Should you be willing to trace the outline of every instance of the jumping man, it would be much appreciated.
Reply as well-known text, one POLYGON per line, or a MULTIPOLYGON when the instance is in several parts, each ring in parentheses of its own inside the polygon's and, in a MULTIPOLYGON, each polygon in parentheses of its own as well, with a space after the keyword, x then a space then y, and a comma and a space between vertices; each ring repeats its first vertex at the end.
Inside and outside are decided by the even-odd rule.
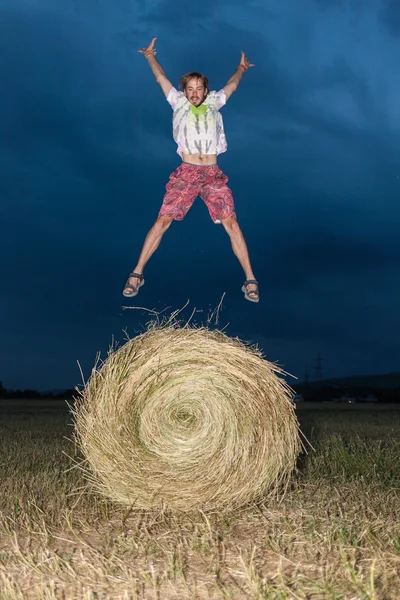
POLYGON ((138 51, 145 56, 173 111, 173 136, 178 146, 177 151, 182 160, 181 165, 170 175, 162 205, 156 220, 146 237, 136 267, 129 275, 122 294, 127 297, 135 297, 144 283, 143 272, 146 264, 159 245, 162 237, 171 224, 172 220, 182 220, 198 195, 202 198, 214 223, 222 223, 231 240, 232 248, 244 271, 245 279, 242 290, 246 299, 252 302, 259 302, 258 284, 253 273, 245 240, 237 221, 232 193, 227 184, 228 178, 217 165, 217 156, 227 149, 222 117, 219 111, 237 88, 245 71, 254 66, 242 51, 240 62, 234 74, 219 92, 208 90, 208 79, 200 73, 192 72, 183 76, 179 85, 183 91, 176 90, 166 76, 155 56, 154 44, 157 38, 153 38, 150 45, 138 51))

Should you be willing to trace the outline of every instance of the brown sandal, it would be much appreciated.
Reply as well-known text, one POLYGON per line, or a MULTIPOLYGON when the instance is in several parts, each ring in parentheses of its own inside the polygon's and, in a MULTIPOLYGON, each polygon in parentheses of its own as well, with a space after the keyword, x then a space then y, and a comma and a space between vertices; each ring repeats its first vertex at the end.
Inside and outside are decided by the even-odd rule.
POLYGON ((247 280, 243 283, 245 284, 242 286, 242 292, 244 293, 245 299, 249 300, 251 302, 259 303, 259 298, 258 281, 256 280, 247 280), (248 284, 253 284, 257 285, 257 289, 253 290, 247 291, 247 285, 250 285, 248 284))
POLYGON ((123 292, 122 292, 125 297, 133 297, 137 295, 139 291, 140 287, 141 287, 145 284, 144 280, 143 275, 135 272, 131 272, 128 276, 124 286, 123 292), (135 287, 133 284, 129 283, 129 278, 131 278, 132 277, 136 277, 139 281, 139 282, 135 287))

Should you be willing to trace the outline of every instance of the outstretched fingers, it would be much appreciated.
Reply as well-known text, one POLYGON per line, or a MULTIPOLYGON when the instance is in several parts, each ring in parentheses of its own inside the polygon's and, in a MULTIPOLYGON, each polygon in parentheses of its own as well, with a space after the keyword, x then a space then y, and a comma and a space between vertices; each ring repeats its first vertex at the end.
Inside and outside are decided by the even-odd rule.
POLYGON ((154 50, 154 46, 157 39, 157 37, 154 37, 148 46, 138 50, 139 53, 143 53, 144 54, 148 51, 152 51, 154 50))
POLYGON ((242 50, 241 55, 241 64, 242 64, 247 68, 249 68, 255 66, 255 64, 251 63, 250 62, 244 52, 242 50))

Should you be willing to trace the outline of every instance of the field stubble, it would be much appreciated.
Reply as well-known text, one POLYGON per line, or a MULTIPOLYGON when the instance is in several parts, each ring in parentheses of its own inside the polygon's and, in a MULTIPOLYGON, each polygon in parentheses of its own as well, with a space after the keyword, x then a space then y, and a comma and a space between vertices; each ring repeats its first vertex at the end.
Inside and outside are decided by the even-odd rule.
POLYGON ((71 419, 68 412, 0 414, 0 600, 107 599, 215 599, 219 598, 273 600, 394 600, 400 598, 400 410, 394 408, 367 410, 322 410, 299 406, 298 414, 303 430, 314 448, 299 460, 298 470, 286 495, 227 515, 171 512, 164 510, 149 512, 122 508, 86 491, 82 472, 73 466, 72 458, 79 459, 78 450, 71 441, 71 419))

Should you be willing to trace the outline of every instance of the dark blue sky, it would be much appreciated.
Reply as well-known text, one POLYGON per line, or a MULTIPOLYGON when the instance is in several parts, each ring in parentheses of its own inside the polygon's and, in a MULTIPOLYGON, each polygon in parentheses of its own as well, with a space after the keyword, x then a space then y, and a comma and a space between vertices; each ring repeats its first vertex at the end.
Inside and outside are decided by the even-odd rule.
POLYGON ((106 350, 113 338, 123 340, 125 328, 132 337, 150 319, 146 311, 121 309, 128 303, 159 311, 177 309, 190 300, 187 317, 195 306, 199 320, 225 296, 220 322, 230 334, 259 343, 267 357, 302 379, 306 366, 311 370, 320 350, 327 376, 400 371, 399 331, 400 253, 399 221, 400 165, 400 90, 398 70, 400 46, 400 3, 382 0, 304 0, 204 1, 197 3, 173 0, 1 0, 0 38, 1 112, 1 222, 0 379, 6 387, 59 388, 80 384, 77 360, 88 377, 97 352, 106 350), (146 283, 135 300, 125 301, 120 291, 160 206, 170 172, 180 163, 171 131, 172 113, 143 56, 136 52, 157 35, 158 59, 175 86, 182 74, 195 69, 208 75, 211 89, 221 89, 234 71, 243 49, 256 66, 246 73, 238 90, 222 110, 229 149, 218 161, 228 177, 260 287, 261 302, 257 305, 245 301, 240 289, 244 279, 223 227, 213 225, 200 198, 182 223, 173 223, 145 271, 146 283))

